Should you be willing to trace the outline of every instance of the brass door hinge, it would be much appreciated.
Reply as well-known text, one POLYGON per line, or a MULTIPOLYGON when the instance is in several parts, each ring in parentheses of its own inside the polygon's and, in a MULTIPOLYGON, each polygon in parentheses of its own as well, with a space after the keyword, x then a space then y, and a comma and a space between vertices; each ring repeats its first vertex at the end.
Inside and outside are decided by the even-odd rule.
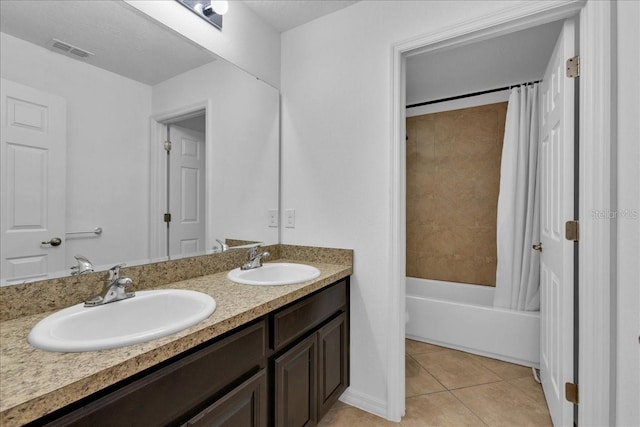
POLYGON ((578 395, 578 385, 574 383, 570 383, 569 382, 565 383, 565 396, 566 400, 575 404, 579 404, 578 395))
POLYGON ((570 220, 572 221, 567 221, 565 225, 565 236, 566 240, 568 240, 576 242, 579 240, 579 224, 577 220, 570 220))
POLYGON ((164 222, 168 223, 171 222, 171 214, 169 213, 165 213, 164 216, 164 222))
POLYGON ((566 63, 566 73, 567 77, 572 78, 576 78, 580 76, 580 58, 579 56, 575 56, 573 57, 568 59, 566 63))

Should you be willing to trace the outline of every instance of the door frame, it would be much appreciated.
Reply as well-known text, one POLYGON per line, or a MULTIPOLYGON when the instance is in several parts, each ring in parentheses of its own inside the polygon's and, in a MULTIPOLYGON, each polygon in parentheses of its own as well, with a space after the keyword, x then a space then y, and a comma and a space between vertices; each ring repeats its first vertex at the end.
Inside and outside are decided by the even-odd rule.
POLYGON ((388 303, 387 406, 386 411, 388 420, 399 421, 405 411, 405 304, 406 226, 405 75, 406 57, 410 54, 424 53, 484 40, 500 35, 578 15, 580 53, 583 59, 583 74, 580 79, 579 114, 579 219, 581 228, 578 259, 580 284, 579 311, 590 314, 589 319, 582 319, 578 327, 580 399, 577 412, 582 424, 611 425, 615 415, 610 401, 615 385, 610 378, 615 378, 611 361, 616 359, 611 346, 611 291, 612 267, 615 263, 611 240, 614 225, 606 221, 596 221, 588 216, 594 205, 604 210, 612 207, 615 181, 612 176, 613 147, 611 109, 612 88, 611 73, 613 56, 611 47, 612 15, 613 6, 609 3, 580 0, 562 0, 553 2, 529 2, 506 9, 500 13, 469 21, 391 45, 391 94, 390 180, 389 279, 388 303))
MULTIPOLYGON (((162 167, 165 163, 166 154, 163 147, 163 143, 166 138, 166 123, 175 119, 181 118, 205 110, 205 164, 211 166, 213 153, 212 147, 211 116, 212 106, 210 100, 204 100, 199 102, 187 105, 158 114, 152 116, 150 120, 150 144, 149 148, 150 158, 149 168, 150 186, 149 205, 150 203, 149 240, 150 257, 152 262, 164 261, 168 259, 166 253, 162 252, 166 246, 166 226, 163 220, 162 214, 166 209, 166 191, 164 191, 166 180, 166 167, 162 167)), ((212 211, 210 194, 207 190, 211 181, 213 172, 210 167, 205 167, 205 253, 209 253, 206 248, 212 248, 213 242, 209 235, 211 228, 211 219, 208 213, 212 211)))

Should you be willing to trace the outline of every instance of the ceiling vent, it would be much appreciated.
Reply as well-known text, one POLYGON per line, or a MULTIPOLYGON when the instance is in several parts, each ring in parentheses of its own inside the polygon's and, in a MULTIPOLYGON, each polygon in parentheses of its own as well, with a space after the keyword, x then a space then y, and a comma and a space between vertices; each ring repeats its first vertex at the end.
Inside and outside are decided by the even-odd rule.
POLYGON ((52 50, 56 52, 61 53, 74 58, 83 60, 95 54, 57 39, 52 39, 47 43, 47 47, 52 50))

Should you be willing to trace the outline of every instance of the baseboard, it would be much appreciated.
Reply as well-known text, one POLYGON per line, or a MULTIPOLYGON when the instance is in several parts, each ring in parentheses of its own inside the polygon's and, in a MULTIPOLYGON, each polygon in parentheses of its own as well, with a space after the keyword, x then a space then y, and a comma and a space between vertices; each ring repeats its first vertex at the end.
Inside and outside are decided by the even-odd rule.
POLYGON ((353 387, 349 387, 340 397, 339 400, 345 403, 367 412, 371 413, 387 420, 387 402, 369 395, 353 389, 353 387))

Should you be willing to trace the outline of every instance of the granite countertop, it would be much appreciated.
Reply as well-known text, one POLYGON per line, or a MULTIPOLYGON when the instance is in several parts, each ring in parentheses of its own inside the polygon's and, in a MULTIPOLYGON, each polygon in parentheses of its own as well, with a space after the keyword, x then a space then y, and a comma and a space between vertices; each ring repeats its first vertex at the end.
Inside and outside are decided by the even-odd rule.
POLYGON ((22 425, 146 369, 270 312, 351 274, 353 266, 310 262, 304 263, 319 268, 322 274, 315 280, 301 284, 277 286, 255 286, 236 284, 226 278, 226 271, 168 284, 157 288, 190 289, 206 293, 215 298, 217 305, 215 312, 207 319, 194 326, 172 335, 145 343, 107 350, 78 353, 60 353, 38 350, 29 345, 26 338, 32 327, 51 312, 25 316, 3 322, 0 332, 1 345, 0 356, 0 425, 7 427, 22 425))

